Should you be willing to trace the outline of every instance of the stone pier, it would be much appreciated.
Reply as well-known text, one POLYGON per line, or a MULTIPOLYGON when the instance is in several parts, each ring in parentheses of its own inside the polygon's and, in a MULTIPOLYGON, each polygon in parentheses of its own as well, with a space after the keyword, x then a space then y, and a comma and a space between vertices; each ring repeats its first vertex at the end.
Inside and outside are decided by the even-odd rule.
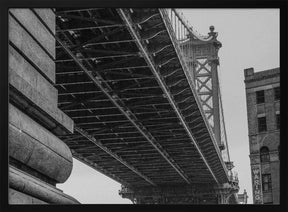
POLYGON ((70 175, 73 167, 72 155, 68 146, 58 138, 58 136, 73 132, 74 123, 70 118, 57 107, 58 94, 57 90, 54 86, 55 80, 55 39, 53 35, 55 32, 55 13, 50 9, 9 9, 9 132, 8 136, 9 140, 9 204, 78 204, 78 201, 66 194, 56 187, 56 183, 64 183, 70 175))

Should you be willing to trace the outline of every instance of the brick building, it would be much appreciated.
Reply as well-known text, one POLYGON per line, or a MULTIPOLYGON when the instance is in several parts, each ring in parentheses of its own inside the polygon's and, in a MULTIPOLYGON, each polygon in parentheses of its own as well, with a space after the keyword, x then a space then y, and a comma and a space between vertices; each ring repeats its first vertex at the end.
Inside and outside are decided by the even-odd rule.
POLYGON ((247 107, 250 157, 253 192, 253 200, 254 204, 279 204, 280 200, 280 121, 280 69, 278 68, 263 71, 255 73, 253 68, 244 69, 247 107))

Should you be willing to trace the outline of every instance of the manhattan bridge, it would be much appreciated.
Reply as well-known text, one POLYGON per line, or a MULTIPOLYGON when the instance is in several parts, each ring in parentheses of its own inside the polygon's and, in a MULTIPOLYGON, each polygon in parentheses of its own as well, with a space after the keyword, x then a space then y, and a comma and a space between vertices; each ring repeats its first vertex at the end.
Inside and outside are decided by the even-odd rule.
MULTIPOLYGON (((41 36, 33 31, 21 16, 36 17, 45 30, 46 36, 57 44, 37 43, 41 48, 49 49, 44 53, 54 52, 55 74, 51 77, 44 73, 46 81, 53 85, 57 92, 51 96, 39 93, 47 101, 28 99, 29 94, 11 78, 10 85, 10 105, 9 114, 22 114, 37 120, 37 127, 48 129, 46 136, 54 136, 70 150, 73 157, 121 184, 120 195, 136 204, 235 204, 239 203, 237 196, 239 190, 237 174, 233 171, 233 164, 230 160, 218 74, 219 64, 218 52, 222 45, 217 39, 217 33, 212 25, 207 35, 199 35, 177 9, 149 9, 139 8, 127 9, 105 8, 58 8, 49 13, 53 20, 39 10, 31 9, 27 12, 13 10, 9 12, 11 29, 17 31, 20 27, 27 29, 33 39, 41 41, 41 36), (55 105, 49 105, 48 99, 54 100, 55 105), (50 113, 46 108, 51 107, 50 113)), ((44 166, 38 156, 38 164, 25 162, 15 152, 10 153, 11 160, 10 165, 17 168, 10 175, 13 179, 21 168, 20 163, 32 168, 23 171, 53 185, 64 182, 69 176, 72 168, 60 168, 56 164, 63 164, 55 157, 55 165, 44 166), (53 174, 51 166, 55 166, 53 174)), ((12 32, 9 37, 12 55, 28 54, 29 49, 19 46, 12 32)), ((11 143, 13 135, 20 132, 11 127, 11 143)), ((17 185, 11 181, 10 187, 17 190, 17 185)), ((39 69, 46 67, 39 63, 39 69)), ((33 159, 34 149, 29 158, 33 159)), ((29 62, 35 60, 31 55, 29 62)))

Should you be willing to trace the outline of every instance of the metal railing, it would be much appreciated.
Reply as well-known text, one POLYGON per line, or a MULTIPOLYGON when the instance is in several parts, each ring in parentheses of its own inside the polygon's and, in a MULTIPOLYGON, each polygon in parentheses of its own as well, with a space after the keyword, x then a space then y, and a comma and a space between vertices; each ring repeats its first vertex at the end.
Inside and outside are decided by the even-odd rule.
POLYGON ((202 35, 195 30, 193 28, 188 21, 187 21, 182 13, 175 9, 166 9, 167 13, 171 23, 173 29, 175 33, 176 37, 178 41, 182 41, 190 38, 189 37, 189 36, 193 36, 198 39, 202 41, 208 41, 212 39, 214 37, 210 35, 205 36, 203 35, 202 35))

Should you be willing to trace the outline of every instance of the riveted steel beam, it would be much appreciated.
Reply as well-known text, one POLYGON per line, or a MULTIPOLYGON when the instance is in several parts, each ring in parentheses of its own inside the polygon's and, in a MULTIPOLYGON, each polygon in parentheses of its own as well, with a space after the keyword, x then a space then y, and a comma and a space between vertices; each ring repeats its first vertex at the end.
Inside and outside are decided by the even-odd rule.
MULTIPOLYGON (((145 59, 147 59, 147 53, 145 49, 140 45, 139 46, 139 42, 141 45, 141 43, 138 39, 138 37, 134 31, 133 26, 132 28, 131 22, 122 9, 118 9, 118 12, 120 16, 126 24, 128 28, 128 29, 134 38, 137 44, 145 59)), ((190 181, 184 172, 178 165, 175 161, 173 161, 160 151, 161 154, 167 161, 181 177, 189 184, 190 184, 190 181)), ((150 67, 151 69, 151 65, 148 60, 148 64, 150 67)), ((152 145, 158 150, 159 147, 152 145)), ((153 70, 152 70, 153 72, 155 71, 153 70)), ((163 149, 162 151, 164 151, 163 149)))
POLYGON ((151 14, 148 15, 139 17, 134 20, 135 23, 137 24, 141 24, 145 22, 154 17, 160 16, 159 15, 159 13, 157 13, 150 15, 151 14))
POLYGON ((139 171, 136 168, 129 164, 121 158, 121 157, 114 153, 104 146, 92 136, 88 133, 82 129, 76 126, 75 125, 74 130, 90 141, 96 145, 111 156, 124 165, 135 173, 141 177, 149 183, 155 186, 155 185, 149 178, 145 176, 139 171))
MULTIPOLYGON (((98 141, 92 136, 84 130, 74 125, 74 130, 93 143, 118 161, 136 174, 155 187, 155 183, 153 182, 147 177, 139 171, 136 168, 129 164, 119 156, 111 151, 98 141)), ((108 93, 106 89, 105 89, 101 86, 101 82, 95 80, 97 79, 87 70, 77 58, 71 51, 72 50, 68 49, 58 36, 56 35, 46 26, 50 33, 55 39, 63 48, 69 56, 73 58, 74 61, 85 73, 95 84, 99 86, 99 87, 109 98, 111 100, 115 101, 108 93)), ((120 111, 123 111, 122 107, 120 111)), ((46 25, 44 22, 42 24, 46 25)))
POLYGON ((57 12, 59 13, 56 13, 58 17, 76 19, 85 21, 96 22, 107 24, 113 25, 116 24, 121 24, 116 20, 111 20, 101 19, 93 17, 85 17, 78 15, 73 15, 62 12, 57 12))
POLYGON ((125 25, 119 24, 113 24, 115 25, 110 25, 98 26, 94 26, 80 27, 76 27, 61 29, 56 30, 57 34, 58 32, 73 31, 79 31, 84 30, 99 29, 107 28, 120 27, 125 25))
MULTIPOLYGON (((181 176, 189 185, 190 183, 189 179, 188 178, 180 168, 163 148, 158 144, 156 140, 148 131, 137 119, 133 113, 126 107, 114 92, 113 90, 109 89, 109 87, 99 80, 99 76, 95 77, 91 72, 92 71, 87 70, 74 54, 65 46, 57 36, 55 36, 56 40, 73 59, 76 63, 85 73, 102 91, 109 99, 127 118, 138 130, 152 145, 161 155, 181 176)), ((146 177, 142 174, 138 172, 138 175, 141 174, 143 179, 144 178, 147 182, 148 179, 150 182, 150 184, 154 185, 154 183, 146 177)))
MULTIPOLYGON (((141 39, 142 38, 138 35, 141 33, 137 32, 136 33, 136 28, 133 23, 132 20, 123 9, 118 9, 118 12, 126 24, 128 28, 128 29, 134 38, 144 58, 149 65, 151 69, 151 70, 156 78, 163 91, 177 115, 192 141, 205 164, 216 182, 217 183, 219 183, 218 180, 213 172, 206 159, 202 153, 190 130, 189 127, 181 113, 179 111, 178 107, 174 101, 171 94, 170 94, 169 90, 162 80, 162 76, 160 76, 159 71, 156 66, 151 56, 147 51, 147 47, 141 39)), ((162 13, 159 11, 161 15, 162 17, 162 13)), ((203 118, 206 116, 202 116, 203 118)))

